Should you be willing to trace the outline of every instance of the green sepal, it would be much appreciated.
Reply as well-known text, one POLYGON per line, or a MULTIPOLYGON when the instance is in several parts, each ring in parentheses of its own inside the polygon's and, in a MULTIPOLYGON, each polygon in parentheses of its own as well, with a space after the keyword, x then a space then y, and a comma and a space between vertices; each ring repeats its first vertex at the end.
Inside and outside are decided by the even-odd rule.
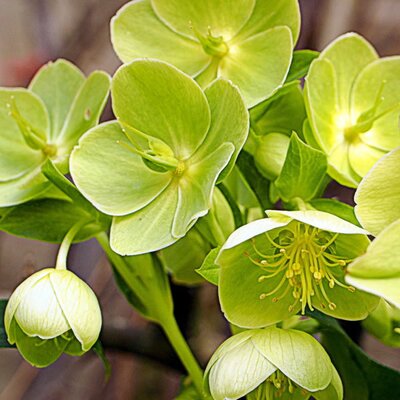
POLYGON ((318 57, 320 53, 316 51, 308 50, 294 50, 292 62, 286 79, 286 83, 294 81, 300 79, 304 78, 307 74, 312 61, 318 57))
POLYGON ((214 285, 218 286, 219 280, 219 276, 220 266, 215 262, 218 255, 220 251, 221 247, 218 247, 213 249, 208 253, 203 262, 200 268, 196 269, 196 272, 200 275, 210 283, 214 285))

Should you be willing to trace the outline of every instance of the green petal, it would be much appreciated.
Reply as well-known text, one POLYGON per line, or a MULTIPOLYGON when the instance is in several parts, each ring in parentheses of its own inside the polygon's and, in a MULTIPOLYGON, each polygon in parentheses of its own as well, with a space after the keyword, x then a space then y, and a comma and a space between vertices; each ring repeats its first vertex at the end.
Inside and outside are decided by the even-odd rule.
POLYGON ((48 268, 39 271, 35 273, 22 282, 15 290, 12 294, 7 304, 5 312, 4 321, 5 328, 8 335, 8 339, 11 344, 15 344, 15 338, 10 334, 11 330, 11 322, 20 303, 23 299, 26 293, 34 284, 52 271, 54 269, 48 268))
POLYGON ((271 96, 284 82, 291 63, 293 43, 290 29, 286 26, 273 28, 237 43, 230 47, 229 53, 221 60, 219 71, 219 76, 229 79, 239 86, 248 108, 252 107, 271 96))
POLYGON ((37 337, 31 337, 25 334, 14 320, 13 323, 13 328, 16 338, 16 344, 19 351, 26 361, 27 361, 32 365, 39 368, 47 367, 49 365, 55 362, 61 355, 68 344, 68 340, 58 336, 56 339, 44 340, 37 337))
POLYGON ((84 76, 80 70, 67 60, 60 59, 56 61, 48 63, 39 70, 31 82, 29 88, 32 92, 39 96, 46 106, 50 120, 49 140, 52 142, 58 137, 63 127, 69 111, 76 95, 85 80, 84 76))
POLYGON ((351 91, 357 77, 368 64, 376 60, 378 56, 376 52, 369 42, 359 35, 354 33, 350 33, 341 36, 333 41, 321 54, 320 58, 330 61, 335 71, 335 78, 338 90, 338 103, 340 111, 349 115, 351 111, 350 109, 351 91), (347 56, 343 57, 344 53, 347 56))
POLYGON ((379 161, 376 164, 364 178, 358 188, 355 197, 356 206, 355 211, 356 215, 362 226, 374 235, 378 235, 382 230, 393 222, 400 218, 400 209, 398 205, 400 197, 400 149, 396 149, 385 156, 379 161))
POLYGON ((196 75, 206 67, 210 60, 210 56, 205 53, 200 43, 186 38, 170 30, 154 13, 149 0, 130 2, 120 9, 111 22, 111 38, 114 49, 122 61, 126 63, 138 58, 146 57, 159 59, 175 65, 183 71, 193 76, 196 75))
MULTIPOLYGON (((256 260, 258 257, 253 248, 251 242, 248 241, 228 250, 222 250, 215 263, 221 266, 219 281, 219 297, 222 311, 227 319, 232 323, 240 327, 247 328, 258 328, 277 323, 290 317, 299 311, 300 305, 297 306, 289 313, 289 306, 295 301, 290 293, 277 302, 272 301, 273 295, 260 300, 260 295, 271 291, 277 287, 282 278, 282 274, 278 275, 263 282, 259 282, 259 278, 265 274, 265 271, 251 262, 249 256, 256 260)), ((261 235, 255 238, 257 248, 265 247, 266 241, 265 236, 261 235)))
POLYGON ((159 173, 152 170, 145 165, 141 157, 134 153, 124 146, 130 143, 117 122, 108 122, 94 128, 82 137, 79 142, 79 146, 75 148, 71 156, 70 168, 75 183, 81 192, 101 211, 113 215, 124 215, 138 210, 146 206, 164 190, 171 180, 171 173, 159 173))
POLYGON ((321 211, 314 210, 300 211, 290 211, 268 210, 266 212, 270 218, 278 219, 282 216, 290 218, 318 228, 325 231, 346 234, 358 234, 365 235, 369 233, 357 226, 334 215, 321 211))
POLYGON ((332 381, 326 389, 311 394, 317 400, 343 400, 343 385, 341 381, 340 377, 334 366, 332 364, 332 381))
POLYGON ((269 362, 257 349, 253 344, 251 340, 247 340, 229 351, 219 347, 222 355, 211 368, 209 374, 209 381, 210 391, 214 400, 238 399, 244 396, 253 390, 267 379, 271 375, 275 372, 276 367, 269 362))
POLYGON ((217 78, 218 74, 218 70, 220 59, 214 57, 203 71, 195 77, 197 83, 203 88, 204 88, 217 78))
POLYGON ((206 139, 193 157, 193 162, 199 162, 227 142, 234 145, 234 153, 228 157, 229 163, 219 176, 218 181, 222 181, 230 172, 234 165, 238 155, 246 140, 249 128, 249 118, 247 110, 239 91, 232 83, 222 79, 218 79, 205 90, 211 112, 211 125, 208 133, 206 139))
POLYGON ((16 122, 13 117, 9 115, 9 111, 8 104, 12 104, 12 98, 14 98, 15 104, 19 112, 23 117, 29 123, 43 134, 42 139, 45 139, 48 129, 48 116, 43 103, 37 96, 24 89, 10 89, 0 88, 0 129, 1 133, 0 138, 0 182, 19 178, 40 164, 44 158, 41 151, 31 149, 26 143, 22 134, 16 122))
POLYGON ((355 83, 352 92, 352 112, 354 116, 373 108, 378 97, 384 98, 376 111, 378 115, 393 107, 393 111, 375 121, 372 129, 361 135, 363 142, 372 146, 385 150, 390 150, 396 147, 400 146, 399 122, 400 84, 400 56, 383 58, 369 64, 361 73, 355 83), (383 90, 381 91, 383 85, 383 90))
POLYGON ((147 135, 161 140, 169 145, 178 159, 185 159, 192 155, 203 141, 210 126, 210 110, 205 96, 200 87, 189 77, 170 65, 159 61, 151 60, 138 60, 120 68, 114 76, 112 84, 113 106, 115 114, 121 122, 147 135))
POLYGON ((52 271, 37 281, 26 291, 15 312, 14 317, 20 327, 27 335, 32 337, 37 336, 43 339, 51 339, 61 335, 69 330, 70 328, 50 281, 49 276, 54 272, 52 271))
POLYGON ((315 391, 325 389, 331 381, 332 377, 332 364, 329 357, 317 340, 307 333, 290 329, 281 329, 274 327, 269 327, 254 334, 251 340, 259 351, 279 370, 290 379, 303 388, 309 391, 315 391))
POLYGON ((75 336, 81 344, 83 352, 89 350, 97 340, 99 336, 102 323, 101 313, 98 301, 96 296, 90 287, 73 273, 67 270, 55 270, 49 277, 61 309, 67 321, 75 336))
POLYGON ((297 0, 287 0, 278 2, 269 0, 257 0, 254 10, 249 20, 234 39, 234 41, 245 39, 256 34, 278 26, 288 26, 291 31, 294 43, 296 43, 300 32, 300 12, 299 5, 297 0))
POLYGON ((158 197, 145 207, 138 211, 132 214, 121 217, 114 217, 111 229, 111 235, 110 242, 113 250, 122 255, 135 255, 142 254, 161 249, 170 245, 179 239, 172 235, 172 226, 177 206, 178 198, 178 190, 176 182, 172 182, 158 197))
POLYGON ((225 41, 229 40, 241 29, 251 16, 256 0, 209 0, 197 1, 175 0, 150 0, 156 14, 165 24, 175 31, 184 35, 190 38, 197 38, 191 26, 196 29, 203 35, 207 35, 209 26, 214 37, 223 36, 225 41))
POLYGON ((51 186, 50 182, 46 180, 39 167, 34 170, 16 179, 4 182, 0 182, 0 207, 6 207, 23 203, 32 199, 46 192, 51 186))
POLYGON ((95 71, 86 80, 76 95, 70 109, 63 128, 57 140, 60 146, 60 150, 65 153, 69 154, 73 147, 77 142, 81 135, 98 123, 102 112, 107 101, 110 87, 110 79, 109 75, 101 71, 95 71))
POLYGON ((178 188, 178 201, 177 208, 172 228, 172 235, 178 238, 183 237, 196 220, 207 213, 211 206, 213 189, 219 174, 227 164, 234 151, 234 147, 232 143, 224 143, 212 153, 196 163, 191 163, 184 175, 179 179, 178 188))
POLYGON ((365 137, 361 137, 362 141, 356 142, 351 143, 348 148, 349 152, 348 156, 350 163, 352 169, 360 176, 365 176, 368 172, 373 166, 381 157, 385 155, 385 152, 379 150, 370 146, 367 144, 363 143, 365 137))

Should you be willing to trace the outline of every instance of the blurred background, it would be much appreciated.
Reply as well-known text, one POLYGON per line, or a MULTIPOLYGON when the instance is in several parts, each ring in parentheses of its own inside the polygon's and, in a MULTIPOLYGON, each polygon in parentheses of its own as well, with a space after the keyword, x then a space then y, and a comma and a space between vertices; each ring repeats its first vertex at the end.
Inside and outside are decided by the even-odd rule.
MULTIPOLYGON (((63 357, 55 364, 43 370, 31 368, 13 349, 0 351, 0 400, 79 400, 83 399, 126 400, 173 400, 179 387, 182 368, 159 330, 146 322, 132 310, 113 283, 112 273, 102 252, 94 241, 73 246, 69 262, 78 275, 87 280, 99 296, 103 311, 105 323, 102 339, 112 366, 112 377, 106 383, 102 363, 93 353, 80 358, 63 357)), ((109 20, 126 1, 120 0, 0 0, 0 86, 26 86, 39 67, 48 61, 62 57, 74 62, 86 73, 100 68, 112 74, 120 64, 112 50, 109 34, 109 20)), ((302 33, 297 47, 320 50, 338 35, 350 31, 355 31, 365 36, 377 49, 381 56, 400 54, 400 0, 300 0, 302 12, 302 33)), ((205 364, 211 354, 227 334, 227 327, 220 314, 215 288, 205 285, 200 288, 175 287, 176 313, 200 362, 205 364)), ((19 282, 36 270, 54 264, 57 246, 12 237, 0 232, 0 298, 7 298, 19 282)), ((400 352, 383 346, 370 336, 364 334, 361 341, 364 348, 374 358, 391 367, 400 369, 400 352)), ((104 118, 111 118, 110 108, 104 118)))

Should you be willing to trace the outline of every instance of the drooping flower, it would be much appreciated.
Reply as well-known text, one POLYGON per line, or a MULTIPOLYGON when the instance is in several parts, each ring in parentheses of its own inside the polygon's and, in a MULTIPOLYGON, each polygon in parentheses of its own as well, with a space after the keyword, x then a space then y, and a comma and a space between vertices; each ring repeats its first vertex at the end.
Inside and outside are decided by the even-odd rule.
POLYGON ((70 153, 82 134, 97 123, 108 96, 110 81, 109 75, 99 71, 94 72, 86 79, 80 70, 64 59, 46 65, 35 75, 28 89, 18 88, 0 88, 0 207, 7 207, 28 201, 47 192, 52 186, 41 172, 42 165, 49 159, 64 173, 68 173, 68 161, 70 153))
POLYGON ((329 175, 342 184, 354 188, 371 168, 377 160, 389 151, 400 145, 400 138, 398 122, 400 111, 400 57, 391 57, 379 58, 373 47, 359 35, 352 33, 341 36, 332 42, 312 64, 306 80, 305 89, 307 112, 311 131, 308 134, 308 140, 323 150, 328 155, 329 175))
POLYGON ((241 327, 254 328, 266 326, 286 319, 299 312, 319 310, 326 314, 342 319, 355 320, 365 318, 372 309, 376 307, 379 299, 371 295, 364 293, 345 283, 344 278, 347 266, 353 259, 366 251, 369 241, 364 230, 331 214, 314 210, 304 211, 272 211, 267 211, 269 218, 254 221, 240 228, 231 235, 222 248, 215 262, 221 267, 219 279, 219 296, 222 310, 229 321, 241 327))
POLYGON ((117 253, 134 255, 165 248, 184 236, 200 216, 204 216, 210 208, 215 183, 230 171, 247 136, 249 122, 248 113, 238 89, 229 82, 222 79, 217 80, 203 92, 194 80, 169 64, 154 60, 138 60, 120 68, 113 78, 112 87, 113 107, 117 120, 96 127, 83 136, 71 157, 71 172, 75 183, 82 193, 101 211, 114 217, 111 229, 111 245, 117 253))
POLYGON ((297 0, 287 0, 279 2, 273 2, 269 0, 219 0, 210 2, 179 0, 143 0, 127 3, 115 16, 111 25, 111 33, 114 49, 123 62, 129 62, 142 57, 156 58, 170 63, 192 76, 204 87, 218 77, 230 79, 240 88, 248 107, 254 106, 267 98, 284 83, 292 58, 292 51, 299 35, 300 21, 299 7, 297 0))
POLYGON ((247 331, 238 334, 228 339, 219 347, 210 360, 205 372, 205 385, 211 394, 214 400, 235 400, 245 396, 250 400, 297 399, 307 400, 311 397, 318 399, 343 400, 343 390, 340 378, 328 355, 320 344, 311 336, 303 332, 290 329, 286 330, 273 327, 247 331))
POLYGON ((62 353, 73 355, 81 355, 89 350, 98 339, 102 322, 101 313, 97 298, 90 287, 73 273, 67 270, 59 270, 51 268, 47 268, 37 272, 24 281, 13 293, 7 305, 5 313, 5 327, 9 342, 16 345, 19 351, 28 362, 37 367, 46 367, 58 359, 62 353))

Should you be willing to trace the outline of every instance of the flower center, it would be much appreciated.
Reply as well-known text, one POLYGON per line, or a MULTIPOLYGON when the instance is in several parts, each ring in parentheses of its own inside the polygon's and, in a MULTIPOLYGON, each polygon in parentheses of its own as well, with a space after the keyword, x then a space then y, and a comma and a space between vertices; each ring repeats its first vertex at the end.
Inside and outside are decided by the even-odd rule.
POLYGON ((205 52, 210 55, 214 57, 221 58, 225 56, 229 52, 229 48, 227 44, 224 40, 222 36, 213 36, 211 31, 211 27, 208 27, 208 31, 207 36, 202 35, 192 24, 191 28, 196 36, 200 42, 205 52))
POLYGON ((277 237, 272 239, 267 232, 265 236, 270 249, 269 254, 264 254, 258 249, 253 241, 254 250, 261 259, 255 259, 246 254, 253 264, 261 268, 265 273, 258 278, 259 283, 265 283, 276 277, 280 278, 275 288, 269 292, 263 293, 259 296, 260 300, 271 298, 274 303, 291 293, 295 301, 288 307, 291 313, 300 302, 303 315, 307 306, 314 312, 313 303, 319 302, 321 308, 329 307, 332 311, 336 308, 336 304, 330 300, 328 288, 332 289, 338 286, 352 292, 356 291, 354 287, 346 285, 339 281, 338 277, 343 275, 343 270, 352 260, 343 258, 336 255, 335 241, 339 235, 327 232, 300 222, 295 221, 288 227, 280 231, 277 237))

